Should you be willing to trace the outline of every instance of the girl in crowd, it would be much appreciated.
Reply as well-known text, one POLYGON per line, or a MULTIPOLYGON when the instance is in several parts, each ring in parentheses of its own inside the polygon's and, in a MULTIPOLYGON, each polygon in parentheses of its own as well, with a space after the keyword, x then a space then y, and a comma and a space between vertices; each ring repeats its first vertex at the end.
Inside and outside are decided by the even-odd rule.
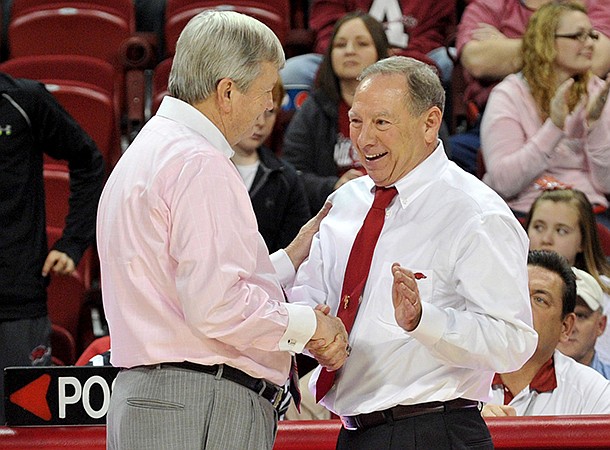
POLYGON ((389 47, 384 29, 378 21, 366 13, 354 12, 346 15, 335 24, 329 47, 324 55, 317 77, 315 89, 295 115, 286 131, 283 149, 285 159, 294 165, 301 174, 309 200, 311 211, 318 211, 329 194, 346 182, 363 174, 356 152, 349 138, 349 127, 348 114, 358 82, 357 77, 363 69, 380 59, 387 57, 389 47))
MULTIPOLYGON (((571 265, 587 272, 592 275, 601 286, 604 293, 604 301, 606 312, 610 306, 610 264, 603 253, 598 234, 598 230, 591 204, 583 192, 571 189, 545 190, 534 202, 525 220, 525 227, 530 240, 530 250, 552 250, 564 256, 571 265)), ((596 349, 606 360, 610 360, 610 332, 606 331, 597 341, 596 349)))
POLYGON ((610 81, 610 76, 604 81, 591 73, 592 56, 599 33, 592 29, 584 7, 577 3, 567 2, 551 2, 539 8, 531 17, 523 39, 523 72, 507 76, 491 93, 482 121, 481 129, 482 149, 487 171, 483 179, 503 197, 519 217, 523 217, 539 193, 539 188, 556 187, 572 187, 584 192, 594 208, 597 220, 610 228, 610 218, 606 194, 610 193, 610 109, 606 104, 610 81))

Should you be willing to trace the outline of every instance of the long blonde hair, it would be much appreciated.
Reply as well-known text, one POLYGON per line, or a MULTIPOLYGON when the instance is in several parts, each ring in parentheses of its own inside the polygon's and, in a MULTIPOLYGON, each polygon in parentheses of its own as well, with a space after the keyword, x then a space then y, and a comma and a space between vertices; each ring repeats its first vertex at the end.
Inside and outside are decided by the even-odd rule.
MULTIPOLYGON (((540 7, 530 18, 522 41, 523 65, 522 72, 529 85, 532 95, 540 111, 542 120, 548 119, 550 112, 550 102, 557 89, 557 77, 555 73, 554 64, 557 54, 555 46, 555 35, 561 16, 567 12, 576 11, 586 14, 587 10, 583 5, 569 1, 554 1, 540 7)), ((568 107, 571 112, 582 96, 587 93, 587 85, 591 75, 591 70, 573 77, 575 81, 569 92, 568 107)))

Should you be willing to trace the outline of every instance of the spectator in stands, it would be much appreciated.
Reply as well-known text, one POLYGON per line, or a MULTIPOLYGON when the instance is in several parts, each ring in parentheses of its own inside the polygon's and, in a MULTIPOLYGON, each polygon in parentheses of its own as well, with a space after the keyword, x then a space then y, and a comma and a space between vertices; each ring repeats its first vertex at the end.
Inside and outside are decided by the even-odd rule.
POLYGON ((485 399, 495 370, 517 370, 534 351, 536 340, 527 293, 526 267, 527 239, 524 230, 498 195, 483 183, 450 163, 438 138, 445 94, 440 81, 430 66, 409 57, 392 57, 379 61, 364 70, 349 113, 351 138, 369 175, 348 182, 330 196, 333 206, 313 243, 309 257, 299 269, 293 287, 287 291, 289 301, 328 305, 346 322, 351 348, 350 357, 333 379, 326 370, 316 369, 311 384, 317 398, 329 409, 342 417, 344 427, 339 434, 338 449, 403 448, 416 441, 419 449, 469 448, 476 442, 479 448, 493 448, 489 433, 479 414, 479 400, 485 399))
POLYGON ((575 276, 565 258, 553 251, 531 251, 528 258, 528 273, 530 297, 535 328, 538 334, 538 343, 535 354, 518 370, 508 373, 496 374, 492 384, 492 401, 482 409, 483 416, 509 416, 599 414, 610 414, 610 382, 593 369, 577 362, 556 350, 558 343, 567 341, 574 325, 575 317, 573 312, 576 301, 576 289, 575 276))
POLYGON ((285 159, 292 164, 301 174, 308 197, 311 211, 319 211, 328 195, 346 182, 363 174, 363 170, 356 151, 349 138, 349 122, 347 113, 352 104, 354 92, 358 83, 357 78, 363 69, 378 60, 388 56, 388 42, 381 24, 370 15, 360 12, 354 12, 346 15, 337 21, 318 74, 316 89, 296 113, 286 131, 283 149, 285 159))
POLYGON ((326 52, 332 41, 333 27, 340 18, 348 13, 358 11, 367 12, 384 25, 389 43, 392 48, 392 54, 412 57, 436 66, 441 74, 443 82, 447 84, 451 77, 453 62, 447 52, 446 44, 455 26, 456 16, 456 0, 441 0, 430 2, 411 0, 312 0, 309 23, 316 36, 314 53, 296 56, 288 60, 286 66, 281 73, 285 86, 312 86, 315 75, 326 52))
POLYGON ((259 231, 265 240, 269 251, 274 252, 287 246, 296 236, 301 227, 308 221, 311 216, 305 191, 301 180, 292 166, 276 157, 272 150, 263 144, 271 134, 285 93, 282 83, 279 79, 272 91, 274 108, 266 111, 257 118, 251 135, 243 139, 233 146, 234 154, 231 158, 247 187, 257 220, 259 231))
MULTIPOLYGON (((457 40, 456 44, 460 62, 464 69, 467 84, 464 101, 468 103, 471 113, 469 129, 466 133, 457 134, 451 137, 451 158, 464 169, 474 174, 476 167, 476 155, 481 146, 479 134, 480 118, 485 109, 490 90, 507 75, 521 71, 523 66, 522 51, 522 38, 530 17, 535 10, 553 0, 473 0, 466 7, 458 25, 457 40)), ((610 68, 610 5, 606 0, 584 0, 593 28, 599 32, 599 38, 596 42, 592 60, 592 70, 598 77, 605 77, 610 68)))
MULTIPOLYGON (((47 286, 51 275, 67 275, 73 272, 84 252, 94 240, 96 209, 104 178, 104 164, 102 156, 92 139, 58 103, 42 84, 31 80, 15 79, 0 72, 0 191, 2 195, 0 206, 0 392, 3 393, 3 369, 8 366, 50 365, 51 359, 50 337, 51 327, 47 309, 47 286), (43 174, 43 153, 69 162, 71 196, 66 224, 60 239, 48 250, 45 219, 45 200, 43 174)), ((0 401, 0 424, 4 424, 4 403, 0 401)))
POLYGON ((291 367, 291 352, 301 352, 305 346, 330 370, 340 367, 347 357, 347 335, 340 320, 328 315, 328 308, 312 308, 286 304, 278 277, 287 283, 304 258, 321 216, 310 222, 285 251, 277 253, 274 266, 258 229, 247 191, 231 160, 232 146, 250 134, 257 117, 274 107, 271 93, 285 59, 280 42, 270 29, 252 17, 230 11, 206 10, 190 20, 180 35, 169 78, 168 92, 154 117, 148 121, 113 170, 104 189, 99 205, 97 242, 101 266, 101 289, 112 342, 111 364, 124 368, 115 379, 108 415, 107 448, 198 448, 237 449, 246 448, 271 449, 274 441, 278 410, 291 367))
MULTIPOLYGON (((591 205, 584 194, 578 190, 566 189, 544 190, 533 204, 524 224, 530 239, 530 250, 553 250, 566 258, 569 264, 589 273, 599 284, 604 292, 604 308, 610 307, 610 264, 602 251, 595 220, 591 205)), ((610 332, 606 331, 597 341, 596 348, 604 359, 610 360, 610 332)))
POLYGON ((607 317, 604 312, 604 303, 603 292, 598 282, 589 273, 573 267, 572 269, 576 276, 577 296, 575 310, 575 320, 573 329, 567 341, 559 342, 557 348, 564 354, 571 357, 580 363, 591 367, 603 375, 606 379, 610 379, 610 363, 603 360, 595 350, 596 340, 604 333, 607 323, 607 317))
POLYGON ((532 15, 523 40, 523 72, 506 77, 491 93, 481 125, 481 144, 487 171, 482 179, 502 196, 519 217, 524 217, 543 187, 573 187, 584 192, 597 213, 597 220, 609 227, 608 201, 604 195, 610 192, 610 107, 606 107, 606 100, 610 86, 610 75, 603 81, 590 72, 594 43, 600 34, 593 29, 584 9, 580 4, 572 2, 554 2, 543 6, 532 15))

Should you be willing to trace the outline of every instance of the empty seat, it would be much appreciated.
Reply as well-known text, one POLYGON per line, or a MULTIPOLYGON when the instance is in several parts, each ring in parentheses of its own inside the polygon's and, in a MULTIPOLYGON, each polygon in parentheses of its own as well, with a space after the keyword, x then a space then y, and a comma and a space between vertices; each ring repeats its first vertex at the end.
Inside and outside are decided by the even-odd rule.
POLYGON ((272 29, 282 43, 285 43, 290 26, 290 6, 288 0, 277 0, 273 2, 268 2, 252 0, 233 0, 229 1, 217 0, 168 0, 166 9, 165 42, 167 56, 172 56, 175 52, 176 43, 181 32, 190 19, 199 13, 207 9, 230 10, 245 14, 258 19, 272 29))
POLYGON ((120 133, 113 101, 109 96, 98 90, 94 89, 84 83, 61 80, 53 83, 51 79, 46 87, 64 108, 94 140, 105 161, 108 173, 121 156, 120 139, 120 133))
POLYGON ((80 55, 31 55, 16 58, 12 58, 0 64, 0 70, 16 78, 24 78, 37 80, 44 83, 50 80, 61 83, 63 81, 86 83, 89 87, 102 91, 114 99, 115 107, 117 113, 121 110, 123 85, 121 74, 108 62, 95 57, 80 55))
POLYGON ((83 366, 87 364, 91 358, 97 355, 101 355, 110 349, 111 345, 110 336, 104 336, 94 340, 83 352, 79 357, 75 364, 77 366, 83 366))
POLYGON ((81 9, 95 9, 109 13, 124 18, 130 25, 132 31, 135 31, 135 9, 132 0, 13 0, 11 8, 11 20, 18 17, 33 10, 42 9, 47 9, 50 7, 54 7, 58 4, 64 6, 68 6, 81 9))
POLYGON ((85 285, 80 273, 75 271, 70 275, 58 275, 52 274, 50 283, 47 290, 48 294, 48 311, 51 322, 58 325, 68 330, 73 337, 78 336, 78 326, 81 308, 86 291, 85 285))
POLYGON ((45 9, 27 10, 21 15, 10 20, 8 30, 9 53, 11 58, 32 55, 57 54, 72 54, 93 56, 109 62, 117 69, 121 69, 122 62, 120 56, 121 44, 129 38, 132 33, 132 28, 125 18, 97 9, 75 8, 69 3, 58 3, 45 9))

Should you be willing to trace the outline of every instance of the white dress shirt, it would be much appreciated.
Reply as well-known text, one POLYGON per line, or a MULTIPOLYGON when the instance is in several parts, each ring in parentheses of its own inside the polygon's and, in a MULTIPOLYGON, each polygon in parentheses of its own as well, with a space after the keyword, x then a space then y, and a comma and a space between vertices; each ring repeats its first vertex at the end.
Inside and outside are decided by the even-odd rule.
MULTIPOLYGON (((602 375, 590 367, 579 363, 556 350, 553 357, 556 386, 554 389, 544 389, 536 390, 528 385, 507 404, 515 408, 518 416, 559 415, 610 414, 610 381, 606 380, 602 375)), ((491 403, 500 405, 504 404, 504 385, 494 385, 491 403)), ((550 374, 543 374, 539 372, 530 385, 537 385, 535 381, 538 377, 548 380, 550 374)))
MULTIPOLYGON (((114 366, 129 367, 184 360, 207 365, 225 363, 257 377, 282 385, 288 377, 291 359, 288 351, 300 352, 316 330, 315 314, 311 308, 285 303, 276 272, 278 265, 272 265, 265 243, 259 232, 249 196, 241 178, 230 159, 233 152, 223 135, 204 115, 188 104, 167 96, 155 116, 144 127, 115 167, 104 189, 98 211, 97 240, 101 264, 101 287, 112 340, 112 362, 114 366)), ((288 257, 283 252, 274 256, 274 261, 289 266, 288 257)))
MULTIPOLYGON (((533 329, 527 279, 528 240, 525 232, 506 205, 490 188, 449 161, 440 142, 433 154, 395 184, 399 194, 387 209, 384 227, 376 247, 359 311, 349 338, 352 351, 343 368, 338 372, 335 384, 321 402, 338 415, 352 415, 387 409, 396 405, 449 400, 459 397, 487 401, 494 372, 516 370, 530 357, 536 347, 537 335, 533 329), (390 268, 394 262, 423 275, 417 282, 424 312, 418 327, 410 333, 398 326, 395 319, 391 293, 393 279, 390 268)), ((294 286, 288 291, 289 301, 307 304, 328 304, 336 315, 348 256, 355 237, 373 201, 373 182, 367 175, 347 183, 331 195, 332 207, 312 245, 309 259, 299 268, 294 286)), ((318 373, 312 377, 311 388, 315 388, 318 373)))

